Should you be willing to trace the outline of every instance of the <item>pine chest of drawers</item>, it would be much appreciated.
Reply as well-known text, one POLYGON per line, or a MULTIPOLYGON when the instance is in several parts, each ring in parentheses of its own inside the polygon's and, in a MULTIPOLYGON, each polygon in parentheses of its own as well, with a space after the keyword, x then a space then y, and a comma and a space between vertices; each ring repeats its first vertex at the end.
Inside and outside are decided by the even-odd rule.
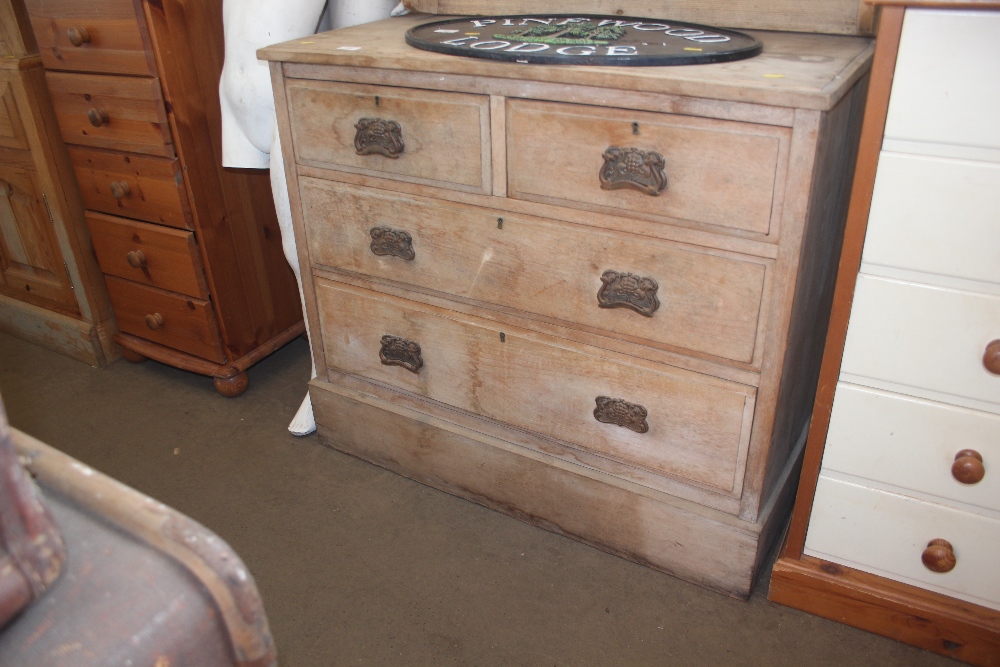
POLYGON ((813 399, 872 46, 859 38, 761 33, 765 54, 739 63, 681 68, 589 68, 505 64, 427 53, 404 45, 403 34, 427 16, 412 16, 335 32, 265 49, 274 77, 277 107, 296 230, 318 376, 311 389, 321 438, 327 444, 441 489, 717 590, 744 597, 784 518, 813 399), (648 177, 622 188, 609 173, 621 164, 648 177))

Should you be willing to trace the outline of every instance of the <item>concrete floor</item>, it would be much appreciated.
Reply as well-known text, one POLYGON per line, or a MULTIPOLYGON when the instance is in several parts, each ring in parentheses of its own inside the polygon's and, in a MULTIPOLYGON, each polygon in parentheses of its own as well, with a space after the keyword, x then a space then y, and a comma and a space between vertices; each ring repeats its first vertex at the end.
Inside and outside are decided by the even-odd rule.
POLYGON ((13 425, 200 521, 228 541, 242 556, 260 587, 282 665, 296 667, 339 665, 676 665, 915 666, 957 664, 946 658, 766 601, 767 572, 749 602, 736 601, 426 487, 319 445, 315 437, 294 438, 284 430, 303 396, 309 371, 308 348, 301 338, 250 370, 251 388, 240 399, 222 399, 207 379, 150 362, 135 366, 122 361, 101 371, 0 333, 0 389, 13 425))

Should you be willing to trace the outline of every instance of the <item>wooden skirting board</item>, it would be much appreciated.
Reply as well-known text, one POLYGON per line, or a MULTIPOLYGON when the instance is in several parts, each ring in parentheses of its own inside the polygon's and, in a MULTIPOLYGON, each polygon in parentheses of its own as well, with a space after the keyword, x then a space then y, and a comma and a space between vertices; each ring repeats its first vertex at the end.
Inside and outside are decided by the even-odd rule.
POLYGON ((96 367, 105 366, 120 357, 121 353, 111 339, 112 326, 107 323, 95 324, 0 295, 0 331, 52 350, 96 367))

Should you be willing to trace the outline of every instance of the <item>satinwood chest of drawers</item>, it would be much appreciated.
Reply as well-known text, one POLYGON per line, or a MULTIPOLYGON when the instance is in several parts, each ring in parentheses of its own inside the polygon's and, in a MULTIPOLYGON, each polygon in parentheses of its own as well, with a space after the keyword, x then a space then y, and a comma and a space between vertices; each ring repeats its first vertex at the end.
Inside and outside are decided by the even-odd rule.
POLYGON ((611 68, 506 64, 427 53, 404 45, 404 32, 429 17, 416 15, 330 33, 262 50, 271 63, 304 283, 318 376, 311 389, 323 442, 433 486, 628 558, 736 596, 745 596, 785 515, 815 387, 871 52, 869 39, 760 32, 765 54, 737 63, 677 68, 611 68), (639 162, 654 154, 663 159, 646 181, 616 188, 607 182, 617 160, 639 162))

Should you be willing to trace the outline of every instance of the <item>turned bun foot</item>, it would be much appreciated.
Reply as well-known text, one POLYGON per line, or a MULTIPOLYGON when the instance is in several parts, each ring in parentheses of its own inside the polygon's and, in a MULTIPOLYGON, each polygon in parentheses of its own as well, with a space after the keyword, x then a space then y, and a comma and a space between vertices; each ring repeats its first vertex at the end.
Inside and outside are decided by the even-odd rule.
POLYGON ((148 358, 134 351, 124 347, 122 347, 122 355, 128 362, 138 364, 147 361, 148 358))
POLYGON ((223 396, 231 398, 239 396, 245 392, 249 384, 249 379, 248 375, 245 371, 240 372, 233 368, 228 368, 223 371, 232 371, 233 374, 226 377, 214 377, 214 383, 215 389, 223 396))

